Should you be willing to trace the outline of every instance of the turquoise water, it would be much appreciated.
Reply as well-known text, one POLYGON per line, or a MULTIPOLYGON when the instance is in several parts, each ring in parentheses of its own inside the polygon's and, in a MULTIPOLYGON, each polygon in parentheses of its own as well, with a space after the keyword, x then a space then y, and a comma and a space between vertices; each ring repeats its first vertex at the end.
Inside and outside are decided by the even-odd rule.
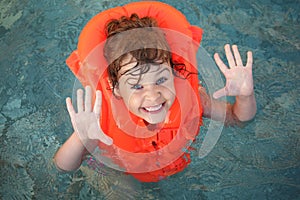
MULTIPOLYGON (((73 173, 60 174, 49 164, 55 152, 68 137, 73 130, 65 106, 65 98, 71 95, 75 78, 65 64, 65 59, 76 48, 77 38, 82 28, 91 17, 100 11, 132 1, 87 1, 75 0, 57 1, 53 0, 45 2, 34 0, 21 1, 11 0, 1 0, 0 5, 0 95, 0 146, 1 150, 0 159, 0 199, 122 199, 132 198, 143 199, 300 199, 300 138, 299 103, 300 24, 299 25, 300 1, 267 0, 253 1, 230 0, 220 1, 214 0, 162 1, 172 5, 184 13, 190 22, 205 29, 202 45, 211 55, 215 52, 223 52, 223 45, 227 43, 238 44, 241 52, 254 51, 254 74, 255 90, 258 106, 258 112, 255 119, 243 127, 234 127, 224 128, 217 144, 207 156, 201 160, 195 152, 192 156, 193 161, 185 171, 158 183, 143 184, 124 187, 122 179, 118 173, 111 172, 103 167, 102 173, 95 174, 85 168, 73 173), (102 182, 96 182, 102 178, 102 182)), ((210 120, 206 120, 201 131, 204 135, 210 120)), ((195 146, 199 146, 201 137, 195 146)))

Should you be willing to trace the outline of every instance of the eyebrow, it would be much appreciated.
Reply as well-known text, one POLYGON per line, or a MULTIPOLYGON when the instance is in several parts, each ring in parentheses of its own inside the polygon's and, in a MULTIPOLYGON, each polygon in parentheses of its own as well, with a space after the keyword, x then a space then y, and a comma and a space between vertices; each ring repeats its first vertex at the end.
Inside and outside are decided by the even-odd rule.
POLYGON ((165 71, 166 70, 170 73, 169 67, 166 67, 164 68, 160 71, 155 74, 158 75, 165 71))
MULTIPOLYGON (((141 78, 133 78, 132 75, 130 74, 126 74, 126 73, 131 70, 131 69, 127 71, 125 71, 127 72, 123 75, 130 76, 132 77, 127 78, 125 82, 125 85, 127 83, 131 85, 133 84, 129 83, 128 82, 128 81, 133 79, 134 80, 138 80, 141 78)), ((166 67, 161 70, 155 73, 155 77, 156 76, 160 74, 165 71, 169 71, 167 72, 171 73, 169 67, 166 67)))

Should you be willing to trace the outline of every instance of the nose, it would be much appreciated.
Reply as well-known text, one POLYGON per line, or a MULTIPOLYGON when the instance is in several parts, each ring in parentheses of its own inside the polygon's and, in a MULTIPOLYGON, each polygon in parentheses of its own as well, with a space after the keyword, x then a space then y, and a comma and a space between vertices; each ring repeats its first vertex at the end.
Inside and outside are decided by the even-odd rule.
POLYGON ((146 100, 153 101, 157 100, 161 95, 161 91, 159 90, 158 86, 152 84, 148 84, 150 85, 144 86, 144 97, 146 100))

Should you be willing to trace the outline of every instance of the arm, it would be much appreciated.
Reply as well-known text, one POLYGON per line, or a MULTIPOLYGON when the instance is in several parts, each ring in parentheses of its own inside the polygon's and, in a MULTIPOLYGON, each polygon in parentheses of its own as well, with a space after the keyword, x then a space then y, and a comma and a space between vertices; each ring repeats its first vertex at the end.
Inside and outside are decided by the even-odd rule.
POLYGON ((86 151, 85 147, 84 146, 78 136, 76 132, 74 132, 68 139, 59 149, 56 153, 53 159, 56 166, 60 171, 71 171, 75 170, 81 165, 82 159, 86 151))
POLYGON ((77 94, 77 103, 78 113, 76 113, 74 109, 70 98, 67 98, 66 102, 68 111, 70 116, 73 127, 75 131, 56 153, 53 160, 58 169, 64 171, 71 171, 77 169, 81 164, 83 156, 90 151, 92 151, 97 145, 99 140, 108 145, 112 145, 112 139, 104 134, 99 124, 100 114, 102 101, 101 100, 101 92, 99 91, 96 92, 96 98, 95 105, 92 111, 91 100, 91 88, 86 86, 85 102, 83 102, 83 91, 78 89, 77 94))
POLYGON ((209 97, 204 88, 199 87, 199 91, 201 99, 203 103, 204 113, 203 112, 204 117, 208 117, 219 121, 225 120, 226 124, 233 124, 239 121, 246 121, 250 120, 255 116, 256 112, 256 102, 253 89, 252 66, 252 53, 248 52, 247 57, 248 55, 246 66, 243 66, 242 62, 237 46, 233 44, 233 55, 229 46, 228 43, 225 47, 226 56, 229 64, 229 68, 223 63, 218 54, 213 55, 218 66, 224 75, 226 79, 226 83, 225 87, 217 91, 213 94, 213 98, 209 97), (223 101, 216 100, 219 98, 226 95, 229 96, 236 96, 235 103, 232 105, 223 101))

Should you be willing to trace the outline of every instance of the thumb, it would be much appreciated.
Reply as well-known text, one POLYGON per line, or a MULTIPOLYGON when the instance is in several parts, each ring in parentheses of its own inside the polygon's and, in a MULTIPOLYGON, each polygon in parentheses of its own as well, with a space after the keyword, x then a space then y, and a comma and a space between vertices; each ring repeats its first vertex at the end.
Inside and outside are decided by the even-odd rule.
POLYGON ((227 95, 227 91, 226 87, 223 88, 213 93, 213 97, 216 99, 218 99, 219 98, 227 95))

